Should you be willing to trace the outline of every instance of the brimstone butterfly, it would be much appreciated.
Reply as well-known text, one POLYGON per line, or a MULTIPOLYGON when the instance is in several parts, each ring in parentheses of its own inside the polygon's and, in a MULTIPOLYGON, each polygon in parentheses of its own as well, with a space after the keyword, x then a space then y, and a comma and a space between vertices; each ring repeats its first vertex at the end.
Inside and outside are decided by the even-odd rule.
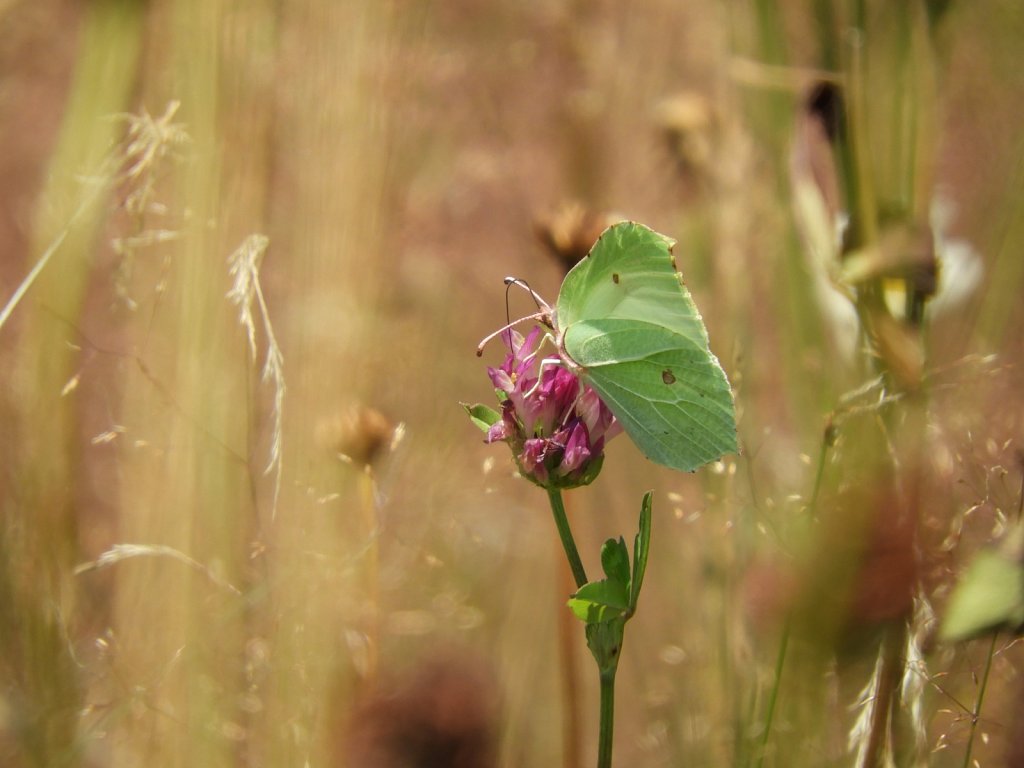
MULTIPOLYGON (((595 390, 646 457, 671 468, 690 471, 737 449, 734 403, 728 380, 716 357, 710 351, 706 329, 676 267, 671 251, 674 241, 636 222, 620 222, 606 229, 586 257, 570 270, 564 281, 554 310, 521 280, 506 277, 506 285, 517 284, 529 290, 542 311, 515 322, 538 318, 553 330, 560 359, 545 360, 543 364, 562 364, 595 390)), ((507 330, 508 325, 480 343, 478 356, 488 340, 507 330)), ((485 419, 479 423, 486 429, 491 423, 485 419)), ((497 419, 498 415, 489 411, 488 418, 497 419)))
POLYGON ((560 290, 555 311, 550 318, 561 360, 601 397, 642 452, 654 462, 688 472, 737 449, 734 403, 726 375, 710 348, 706 329, 677 268, 671 251, 674 241, 636 222, 621 222, 606 229, 588 254, 566 276, 560 290))

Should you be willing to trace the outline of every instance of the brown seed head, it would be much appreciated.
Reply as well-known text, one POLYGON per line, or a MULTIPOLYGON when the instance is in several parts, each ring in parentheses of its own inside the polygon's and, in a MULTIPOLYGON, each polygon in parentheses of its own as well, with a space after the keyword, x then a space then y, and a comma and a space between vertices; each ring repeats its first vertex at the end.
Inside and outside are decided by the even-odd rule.
POLYGON ((319 424, 316 431, 317 442, 325 448, 358 466, 373 466, 384 453, 393 449, 401 429, 375 408, 362 405, 354 405, 336 413, 319 424))

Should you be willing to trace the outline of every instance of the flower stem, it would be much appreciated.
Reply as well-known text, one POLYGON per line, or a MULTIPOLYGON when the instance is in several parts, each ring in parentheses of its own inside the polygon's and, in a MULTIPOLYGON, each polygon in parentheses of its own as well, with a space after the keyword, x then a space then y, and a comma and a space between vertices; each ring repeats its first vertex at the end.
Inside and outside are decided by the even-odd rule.
POLYGON ((614 689, 616 668, 600 675, 600 713, 598 759, 598 768, 611 768, 614 724, 614 689))
MULTIPOLYGON (((573 577, 567 561, 561 561, 558 568, 558 585, 557 600, 552 600, 552 607, 557 611, 557 625, 562 691, 562 720, 563 752, 562 768, 582 768, 582 723, 583 715, 580 697, 580 686, 578 664, 579 650, 577 633, 579 624, 572 612, 567 610, 564 595, 573 592, 573 577)), ((571 497, 565 500, 568 515, 572 513, 571 497)))
POLYGON ((577 588, 581 588, 588 582, 586 574, 569 526, 560 490, 556 489, 547 489, 548 495, 557 529, 571 569, 577 588))
POLYGON ((361 474, 359 481, 360 504, 367 545, 365 560, 365 585, 368 608, 365 627, 366 649, 365 669, 363 671, 364 683, 371 688, 376 678, 380 640, 380 602, 379 529, 378 512, 375 497, 374 476, 367 466, 361 474))

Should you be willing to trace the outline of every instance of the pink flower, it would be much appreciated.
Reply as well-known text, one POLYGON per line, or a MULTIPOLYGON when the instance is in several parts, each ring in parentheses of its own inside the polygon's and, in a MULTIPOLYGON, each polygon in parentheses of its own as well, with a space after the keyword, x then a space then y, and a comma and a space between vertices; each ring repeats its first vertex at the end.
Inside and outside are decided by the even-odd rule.
POLYGON ((574 374, 551 360, 543 364, 538 348, 542 330, 538 325, 525 337, 511 329, 504 337, 510 352, 500 367, 487 369, 501 402, 500 418, 489 426, 485 442, 508 442, 523 476, 546 488, 571 488, 591 482, 600 471, 605 443, 622 429, 612 413, 591 388, 583 385, 574 374))

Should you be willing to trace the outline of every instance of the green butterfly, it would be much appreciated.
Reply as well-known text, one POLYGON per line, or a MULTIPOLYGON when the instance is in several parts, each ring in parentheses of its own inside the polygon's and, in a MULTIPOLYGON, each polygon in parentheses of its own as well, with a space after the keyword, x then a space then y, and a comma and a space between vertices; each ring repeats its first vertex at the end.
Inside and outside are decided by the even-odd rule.
MULTIPOLYGON (((706 329, 677 269, 671 251, 674 241, 636 222, 621 222, 606 229, 588 254, 566 275, 554 310, 520 279, 506 278, 506 285, 517 284, 530 292, 541 311, 520 320, 538 319, 554 331, 559 359, 545 360, 544 364, 562 364, 597 392, 641 451, 653 461, 678 470, 691 471, 737 449, 734 402, 729 383, 719 362, 710 350, 706 329)), ((489 339, 507 330, 503 328, 480 343, 478 356, 489 339)))

